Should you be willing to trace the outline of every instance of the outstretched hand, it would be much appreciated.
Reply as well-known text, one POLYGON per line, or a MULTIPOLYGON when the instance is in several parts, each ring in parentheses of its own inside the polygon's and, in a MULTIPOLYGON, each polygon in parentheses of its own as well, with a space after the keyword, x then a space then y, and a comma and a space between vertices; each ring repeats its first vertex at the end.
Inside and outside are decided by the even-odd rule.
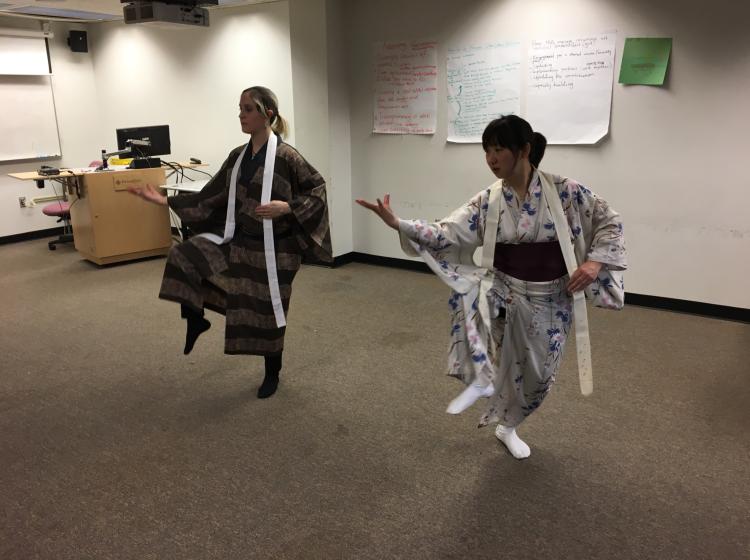
POLYGON ((159 205, 166 206, 167 204, 167 196, 161 194, 153 185, 147 184, 144 186, 128 186, 127 191, 149 202, 159 205))
POLYGON ((385 194, 382 201, 378 198, 374 204, 361 199, 356 199, 356 201, 359 205, 372 211, 376 214, 391 228, 398 230, 399 226, 399 217, 394 213, 390 207, 390 194, 385 194))
POLYGON ((567 288, 568 293, 571 294, 577 291, 584 289, 596 279, 603 264, 595 261, 586 261, 577 268, 573 273, 570 278, 567 288))

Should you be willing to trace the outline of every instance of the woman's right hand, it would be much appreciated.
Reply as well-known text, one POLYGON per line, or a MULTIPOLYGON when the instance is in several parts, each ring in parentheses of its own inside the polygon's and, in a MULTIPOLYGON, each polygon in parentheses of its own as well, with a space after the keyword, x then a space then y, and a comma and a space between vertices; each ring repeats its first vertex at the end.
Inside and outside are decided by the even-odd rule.
POLYGON ((359 205, 372 211, 376 214, 390 227, 397 230, 399 229, 399 217, 394 213, 390 207, 390 195, 386 193, 382 200, 376 198, 377 204, 368 202, 362 199, 356 199, 356 201, 359 205))
POLYGON ((147 201, 158 205, 167 206, 167 197, 159 192, 154 186, 148 184, 144 186, 131 186, 127 188, 127 191, 147 201))

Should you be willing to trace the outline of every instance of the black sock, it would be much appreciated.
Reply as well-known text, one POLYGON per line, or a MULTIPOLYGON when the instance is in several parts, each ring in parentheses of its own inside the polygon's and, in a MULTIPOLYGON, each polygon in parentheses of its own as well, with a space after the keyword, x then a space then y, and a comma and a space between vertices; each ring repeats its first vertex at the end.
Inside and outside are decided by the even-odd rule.
POLYGON ((203 317, 203 313, 195 310, 183 304, 181 307, 181 316, 186 319, 187 323, 186 335, 184 351, 185 356, 191 352, 196 341, 201 334, 209 329, 211 325, 210 322, 203 317))
POLYGON ((279 376, 282 364, 281 354, 273 356, 265 356, 265 376, 263 382, 258 390, 257 396, 262 399, 270 397, 276 392, 279 381, 279 376))

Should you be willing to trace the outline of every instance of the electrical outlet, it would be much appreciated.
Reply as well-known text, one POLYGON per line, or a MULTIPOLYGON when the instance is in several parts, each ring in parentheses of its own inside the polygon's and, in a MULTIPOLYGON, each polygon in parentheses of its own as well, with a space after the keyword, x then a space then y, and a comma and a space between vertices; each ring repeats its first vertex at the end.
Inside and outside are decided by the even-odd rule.
POLYGON ((26 198, 25 196, 21 196, 19 197, 18 198, 19 205, 21 208, 25 208, 27 206, 26 202, 26 198))

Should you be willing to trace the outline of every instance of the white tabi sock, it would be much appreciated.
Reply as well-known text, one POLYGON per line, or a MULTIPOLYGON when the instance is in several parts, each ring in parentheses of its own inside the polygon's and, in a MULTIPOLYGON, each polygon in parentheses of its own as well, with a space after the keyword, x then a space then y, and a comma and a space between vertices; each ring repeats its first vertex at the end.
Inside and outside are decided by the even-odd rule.
POLYGON ((515 459, 523 459, 530 456, 530 447, 518 437, 515 428, 498 425, 495 432, 496 437, 503 443, 515 459))
POLYGON ((447 409, 446 412, 450 414, 459 414, 471 406, 481 397, 491 397, 494 393, 494 385, 491 383, 485 387, 475 384, 469 385, 459 396, 452 400, 447 409))

